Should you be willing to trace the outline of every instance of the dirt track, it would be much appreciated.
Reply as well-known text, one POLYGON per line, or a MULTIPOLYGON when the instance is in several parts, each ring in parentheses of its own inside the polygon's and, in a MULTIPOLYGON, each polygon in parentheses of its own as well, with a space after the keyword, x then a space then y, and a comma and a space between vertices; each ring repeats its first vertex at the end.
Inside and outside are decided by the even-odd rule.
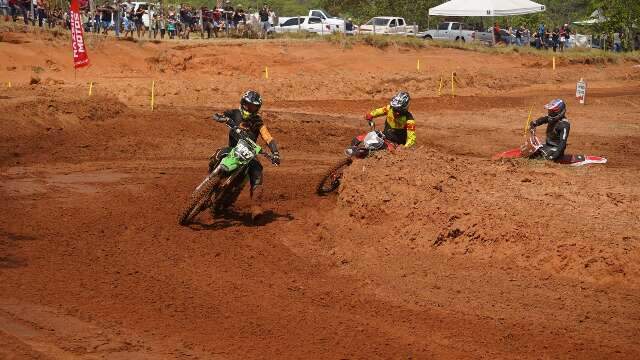
POLYGON ((0 202, 0 358, 150 358, 244 359, 249 358, 517 358, 636 359, 640 357, 640 150, 640 69, 629 63, 601 66, 563 64, 555 74, 542 59, 515 54, 503 57, 444 49, 341 49, 322 42, 259 42, 185 45, 101 41, 89 45, 93 67, 73 78, 66 42, 31 40, 23 34, 11 34, 14 43, 0 43, 0 81, 13 83, 0 91, 0 202), (242 89, 255 86, 266 97, 265 114, 272 133, 282 145, 283 163, 279 168, 265 165, 268 216, 260 227, 247 224, 248 199, 244 193, 230 216, 213 221, 208 215, 190 229, 175 224, 185 198, 205 173, 207 156, 227 139, 224 128, 207 120, 211 113, 235 105, 242 89), (323 171, 340 158, 351 137, 363 129, 362 112, 382 103, 400 86, 412 92, 420 145, 413 151, 367 159, 349 168, 340 195, 320 198, 312 192, 323 171), (518 145, 530 105, 538 115, 544 102, 557 95, 568 99, 572 131, 568 152, 608 156, 610 164, 577 169, 535 162, 491 162, 492 154, 518 145), (457 98, 435 96, 440 74, 457 73, 457 98), (589 81, 588 106, 579 106, 572 98, 577 78, 589 81), (150 80, 157 80, 157 111, 148 111, 150 80), (37 66, 42 84, 26 84, 37 66), (87 97, 87 82, 94 81, 94 97, 87 97), (423 72, 415 73, 416 58, 422 58, 423 72), (270 80, 262 78, 264 65, 269 66, 270 80))

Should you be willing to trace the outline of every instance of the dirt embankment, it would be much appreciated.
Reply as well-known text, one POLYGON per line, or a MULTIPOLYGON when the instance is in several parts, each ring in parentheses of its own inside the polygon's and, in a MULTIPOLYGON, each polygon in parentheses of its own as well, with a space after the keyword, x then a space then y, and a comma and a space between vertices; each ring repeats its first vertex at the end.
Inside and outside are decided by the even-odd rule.
POLYGON ((631 286, 640 286, 640 245, 640 214, 633 209, 640 201, 640 193, 628 185, 634 182, 636 167, 614 174, 606 167, 572 168, 540 162, 510 161, 499 164, 492 163, 487 160, 459 158, 424 148, 415 151, 363 161, 350 168, 338 202, 342 215, 334 225, 358 238, 385 239, 384 246, 400 246, 414 248, 417 253, 438 252, 452 256, 475 257, 485 260, 512 261, 527 269, 601 283, 627 283, 631 286))

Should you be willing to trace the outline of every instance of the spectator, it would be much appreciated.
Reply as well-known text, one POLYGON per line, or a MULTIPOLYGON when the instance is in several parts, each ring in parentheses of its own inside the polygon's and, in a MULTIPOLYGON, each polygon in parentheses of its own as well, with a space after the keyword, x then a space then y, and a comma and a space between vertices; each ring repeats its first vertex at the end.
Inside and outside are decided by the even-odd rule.
POLYGON ((617 33, 614 33, 613 36, 614 36, 613 41, 613 48, 615 52, 621 52, 622 50, 622 45, 623 33, 621 32, 617 33))
POLYGON ((564 24, 563 28, 564 30, 565 44, 565 48, 570 48, 570 39, 571 31, 568 25, 569 24, 564 24))
POLYGON ((103 34, 107 35, 109 30, 112 18, 112 10, 109 6, 105 6, 100 9, 101 13, 101 26, 103 30, 103 34))
POLYGON ((180 10, 179 15, 180 13, 180 22, 181 22, 183 26, 182 33, 181 37, 184 39, 189 39, 190 30, 193 23, 193 15, 190 9, 187 5, 182 4, 180 10))
POLYGON ((141 36, 141 32, 142 32, 142 36, 143 38, 146 32, 146 28, 143 21, 143 17, 145 13, 147 13, 146 9, 141 5, 139 5, 137 10, 135 11, 134 16, 134 21, 137 34, 138 38, 142 37, 141 36))
POLYGON ((545 41, 541 39, 545 39, 545 34, 546 34, 545 30, 545 26, 544 22, 541 22, 538 28, 539 39, 540 37, 541 41, 545 41))
POLYGON ((274 10, 269 7, 270 23, 273 27, 274 26, 278 25, 278 18, 274 10))
POLYGON ((96 9, 93 20, 93 32, 95 33, 99 33, 101 26, 100 27, 101 21, 101 11, 98 9, 96 9))
POLYGON ((345 30, 347 34, 352 34, 353 32, 353 25, 352 18, 348 18, 345 24, 345 30))
POLYGON ((36 26, 35 25, 37 14, 37 0, 33 0, 30 2, 29 0, 25 0, 24 5, 29 17, 31 21, 32 26, 36 26))
POLYGON ((536 32, 534 35, 535 47, 537 50, 541 49, 542 45, 542 40, 539 32, 536 32))
POLYGON ((161 40, 164 40, 166 29, 166 20, 163 13, 162 12, 159 16, 158 22, 158 26, 161 40))
POLYGON ((559 29, 559 46, 560 52, 563 52, 565 47, 566 40, 567 40, 565 32, 565 26, 564 26, 559 29))
POLYGON ((516 29, 515 37, 516 39, 516 45, 520 47, 522 46, 522 37, 523 29, 524 28, 520 27, 516 29))
POLYGON ((121 14, 122 10, 118 2, 118 0, 113 0, 113 3, 111 7, 113 16, 113 25, 116 38, 120 36, 121 24, 121 14))
POLYGON ((263 5, 262 9, 259 11, 259 15, 261 27, 262 37, 263 35, 266 39, 268 33, 270 29, 269 18, 269 11, 267 5, 263 5))
POLYGON ((20 4, 21 10, 22 15, 23 13, 23 20, 25 25, 28 25, 30 14, 30 1, 28 0, 18 0, 20 4))
POLYGON ((34 16, 37 15, 38 23, 38 27, 43 27, 43 22, 45 21, 46 17, 46 4, 45 0, 35 0, 34 8, 34 12, 35 12, 34 16))
POLYGON ((551 36, 551 40, 552 44, 553 52, 556 52, 556 50, 559 44, 559 39, 560 37, 559 32, 559 28, 558 30, 557 28, 553 30, 551 36))
POLYGON ((153 39, 157 39, 156 38, 159 32, 158 14, 154 12, 152 17, 150 18, 149 22, 150 22, 149 26, 150 36, 153 36, 153 39))
POLYGON ((497 43, 501 42, 501 37, 500 28, 498 22, 495 22, 494 25, 493 30, 494 40, 494 44, 499 44, 497 43))
POLYGON ((234 9, 231 5, 229 0, 225 0, 225 5, 223 8, 224 11, 223 16, 225 28, 225 31, 228 35, 230 29, 234 27, 233 21, 233 17, 234 9))
MULTIPOLYGON (((125 27, 124 35, 125 39, 128 36, 132 37, 136 27, 135 26, 135 14, 133 10, 133 7, 131 7, 131 10, 125 11, 123 21, 124 19, 124 29, 125 27)), ((129 9, 128 6, 127 9, 129 9)))
POLYGON ((207 34, 207 39, 211 39, 211 33, 213 32, 215 37, 218 37, 219 16, 219 12, 211 10, 206 7, 203 7, 203 24, 204 30, 207 34), (216 20, 217 17, 217 22, 216 20))
POLYGON ((241 33, 244 29, 244 26, 246 22, 245 14, 243 9, 242 9, 241 5, 238 5, 235 10, 233 16, 233 23, 234 23, 236 27, 237 33, 241 33))
POLYGON ((4 21, 9 21, 9 15, 11 14, 9 6, 8 0, 0 0, 0 17, 1 15, 4 19, 4 21))
POLYGON ((9 13, 12 18, 13 22, 16 22, 17 20, 18 6, 18 0, 8 0, 9 12, 9 13))
POLYGON ((174 12, 170 11, 167 23, 167 31, 170 39, 174 39, 174 38, 176 34, 176 25, 177 21, 176 16, 174 12))
POLYGON ((546 38, 545 43, 545 48, 548 49, 553 47, 553 31, 549 32, 548 31, 545 35, 546 38))
POLYGON ((221 27, 222 16, 222 12, 218 9, 215 9, 212 13, 212 17, 213 19, 212 24, 215 37, 218 37, 218 33, 221 27))

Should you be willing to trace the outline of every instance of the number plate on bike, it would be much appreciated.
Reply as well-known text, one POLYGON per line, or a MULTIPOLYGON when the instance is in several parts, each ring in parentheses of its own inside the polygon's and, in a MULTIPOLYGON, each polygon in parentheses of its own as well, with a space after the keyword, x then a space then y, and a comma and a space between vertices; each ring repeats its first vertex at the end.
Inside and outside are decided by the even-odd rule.
POLYGON ((234 150, 235 156, 239 159, 245 161, 249 161, 254 158, 256 154, 255 153, 244 140, 240 140, 236 146, 234 150))

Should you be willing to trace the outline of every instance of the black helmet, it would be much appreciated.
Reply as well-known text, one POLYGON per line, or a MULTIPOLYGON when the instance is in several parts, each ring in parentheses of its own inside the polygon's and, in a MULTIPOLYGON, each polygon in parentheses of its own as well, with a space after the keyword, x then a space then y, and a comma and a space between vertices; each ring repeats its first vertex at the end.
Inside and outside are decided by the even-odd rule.
POLYGON ((560 120, 565 117, 566 111, 566 106, 565 102, 561 99, 555 99, 550 102, 544 106, 548 111, 548 116, 550 121, 553 122, 560 120))
POLYGON ((262 103, 262 99, 259 93, 253 90, 247 90, 243 95, 240 102, 241 106, 240 110, 242 111, 243 118, 247 119, 249 116, 257 114, 261 107, 262 103))
POLYGON ((407 92, 403 91, 399 91, 391 100, 390 105, 393 109, 394 111, 399 112, 403 112, 407 111, 409 106, 410 100, 410 96, 407 92))

